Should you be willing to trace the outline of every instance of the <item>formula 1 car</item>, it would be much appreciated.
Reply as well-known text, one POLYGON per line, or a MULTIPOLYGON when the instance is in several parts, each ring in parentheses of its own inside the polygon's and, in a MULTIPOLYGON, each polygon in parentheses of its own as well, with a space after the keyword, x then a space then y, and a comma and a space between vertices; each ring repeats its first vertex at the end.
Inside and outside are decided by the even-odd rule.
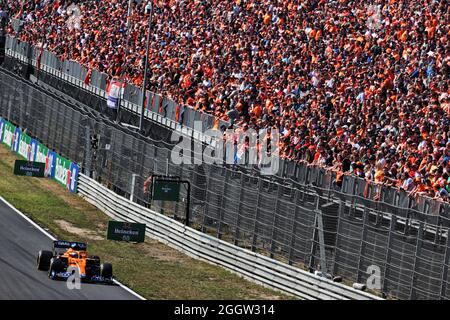
POLYGON ((49 278, 56 280, 60 280, 67 279, 78 271, 81 281, 90 282, 112 283, 113 278, 112 265, 108 263, 100 264, 100 258, 96 256, 87 256, 87 244, 78 242, 59 241, 53 241, 53 251, 47 251, 43 250, 39 251, 37 258, 37 270, 48 271, 49 278))

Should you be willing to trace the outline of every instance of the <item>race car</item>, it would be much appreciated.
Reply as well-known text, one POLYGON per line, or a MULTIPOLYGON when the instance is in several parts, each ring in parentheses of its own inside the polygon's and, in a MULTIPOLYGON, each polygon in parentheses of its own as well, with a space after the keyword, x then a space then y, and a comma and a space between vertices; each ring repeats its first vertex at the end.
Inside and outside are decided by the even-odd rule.
POLYGON ((100 258, 96 256, 87 256, 87 244, 79 242, 72 242, 59 240, 53 242, 53 251, 40 250, 37 256, 37 270, 48 271, 49 278, 56 280, 67 279, 78 270, 78 273, 82 281, 93 282, 112 283, 113 278, 112 265, 109 263, 100 264, 100 258))

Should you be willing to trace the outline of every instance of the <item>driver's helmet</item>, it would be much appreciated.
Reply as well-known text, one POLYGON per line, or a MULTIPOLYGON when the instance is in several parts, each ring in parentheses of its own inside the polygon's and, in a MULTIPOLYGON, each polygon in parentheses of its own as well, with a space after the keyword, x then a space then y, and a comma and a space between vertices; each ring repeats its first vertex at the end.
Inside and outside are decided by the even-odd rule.
POLYGON ((78 253, 75 251, 71 249, 68 250, 68 255, 72 258, 78 258, 78 253))

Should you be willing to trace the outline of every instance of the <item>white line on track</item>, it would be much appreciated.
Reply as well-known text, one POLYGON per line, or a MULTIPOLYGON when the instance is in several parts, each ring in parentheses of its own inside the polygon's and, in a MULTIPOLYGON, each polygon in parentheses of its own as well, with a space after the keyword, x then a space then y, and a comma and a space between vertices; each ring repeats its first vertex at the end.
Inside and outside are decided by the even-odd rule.
MULTIPOLYGON (((44 234, 49 238, 54 241, 57 240, 57 239, 31 219, 12 205, 1 196, 0 195, 0 200, 3 202, 15 212, 32 225, 44 234)), ((135 296, 139 299, 142 300, 146 300, 145 298, 140 295, 124 285, 118 281, 114 279, 113 282, 118 285, 123 289, 135 296)))

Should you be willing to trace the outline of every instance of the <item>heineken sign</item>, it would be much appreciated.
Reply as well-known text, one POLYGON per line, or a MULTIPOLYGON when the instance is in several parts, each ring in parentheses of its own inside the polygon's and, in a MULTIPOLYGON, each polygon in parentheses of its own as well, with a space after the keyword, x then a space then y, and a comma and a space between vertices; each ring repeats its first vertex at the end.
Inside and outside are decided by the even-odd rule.
POLYGON ((14 168, 14 174, 17 175, 33 177, 38 177, 42 178, 45 177, 45 164, 41 163, 24 161, 25 160, 16 160, 14 168))
POLYGON ((178 202, 179 200, 180 192, 180 188, 181 182, 179 181, 173 181, 155 180, 154 184, 153 195, 153 200, 166 201, 171 201, 178 202))
POLYGON ((145 241, 145 232, 146 226, 145 224, 124 222, 113 221, 109 221, 108 225, 107 234, 107 239, 110 240, 134 242, 140 243, 145 241))

